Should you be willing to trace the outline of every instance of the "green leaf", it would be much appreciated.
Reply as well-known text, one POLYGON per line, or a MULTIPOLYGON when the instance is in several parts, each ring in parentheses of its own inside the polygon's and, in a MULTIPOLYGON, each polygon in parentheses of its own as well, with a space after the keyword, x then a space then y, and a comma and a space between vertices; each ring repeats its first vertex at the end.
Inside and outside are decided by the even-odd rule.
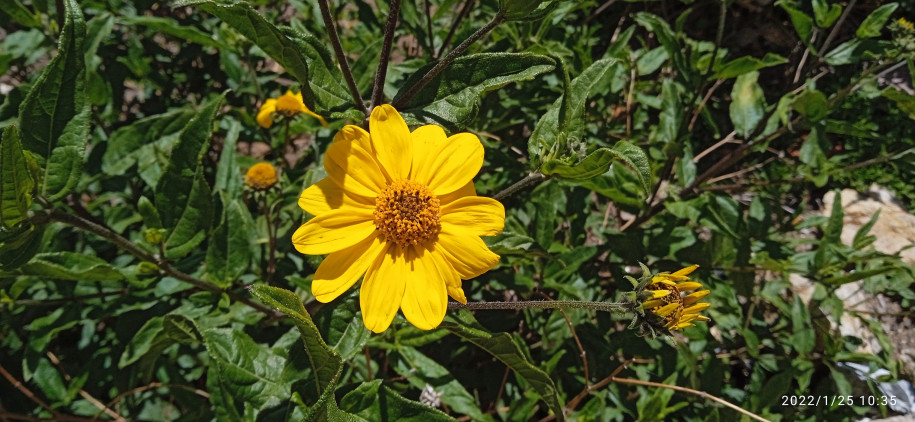
POLYGON ((240 276, 245 273, 248 268, 251 257, 251 251, 253 243, 253 222, 245 205, 239 200, 228 200, 226 196, 222 196, 224 215, 221 223, 214 231, 210 239, 206 255, 206 280, 211 282, 223 288, 229 287, 240 276))
POLYGON ((148 375, 154 369, 152 365, 165 349, 176 343, 192 343, 201 341, 194 322, 185 316, 178 314, 171 314, 163 316, 158 316, 150 319, 141 327, 127 344, 118 362, 118 368, 124 368, 140 361, 140 372, 148 375))
POLYGON ((67 394, 67 389, 62 377, 58 371, 49 360, 42 357, 39 361, 33 375, 32 380, 50 400, 57 402, 65 401, 67 394))
POLYGON ((366 420, 431 422, 456 420, 438 410, 423 404, 404 398, 397 392, 383 385, 381 380, 364 382, 341 398, 339 409, 366 420))
POLYGON ((815 54, 817 54, 816 49, 812 46, 813 22, 813 18, 798 9, 796 3, 792 1, 782 0, 776 2, 776 6, 781 6, 789 15, 790 19, 795 30, 803 44, 815 54))
POLYGON ((844 223, 844 212, 842 205, 841 192, 835 191, 832 210, 828 221, 826 225, 823 229, 823 236, 820 241, 814 257, 814 264, 817 269, 823 268, 827 263, 827 251, 833 246, 841 244, 841 234, 844 223))
POLYGON ((837 46, 831 50, 824 56, 824 60, 829 64, 835 66, 856 63, 862 60, 882 57, 888 50, 894 47, 893 43, 889 41, 854 38, 837 46))
POLYGON ((573 165, 567 165, 555 160, 551 160, 544 163, 541 169, 542 174, 570 179, 586 179, 601 175, 608 171, 612 163, 617 160, 623 161, 633 169, 640 182, 640 188, 647 194, 650 189, 650 164, 647 156, 641 148, 627 141, 619 141, 611 148, 601 148, 591 153, 580 162, 573 165))
POLYGON ((343 361, 348 361, 360 353, 372 334, 365 326, 358 309, 358 301, 355 290, 348 295, 345 295, 331 305, 323 307, 315 316, 314 323, 319 329, 328 345, 341 356, 343 361))
POLYGON ((241 123, 233 119, 224 119, 223 122, 228 124, 227 133, 223 144, 218 166, 216 170, 216 175, 214 185, 214 191, 221 192, 225 194, 228 199, 239 199, 242 194, 242 174, 237 161, 237 143, 241 129, 241 123))
POLYGON ((589 96, 593 95, 592 91, 604 78, 611 77, 622 69, 615 58, 605 58, 597 61, 583 71, 580 75, 573 79, 566 91, 570 93, 571 98, 567 100, 565 94, 556 100, 535 126, 531 134, 528 144, 528 150, 532 163, 536 167, 540 162, 545 161, 545 155, 552 155, 558 153, 558 149, 566 143, 568 136, 581 136, 583 127, 580 123, 584 117, 586 100, 589 96), (567 116, 564 127, 569 132, 563 132, 560 128, 560 111, 564 111, 567 116))
POLYGON ((292 318, 294 323, 299 329, 312 367, 316 375, 317 391, 322 394, 326 389, 333 390, 342 369, 342 358, 325 343, 298 296, 287 290, 265 285, 259 284, 251 287, 251 292, 265 304, 283 313, 292 318))
POLYGON ((19 130, 14 124, 5 129, 0 137, 0 229, 9 229, 26 219, 28 210, 32 202, 32 194, 34 187, 34 181, 30 173, 27 158, 21 146, 19 130))
POLYGON ((683 120, 684 109, 681 98, 681 94, 682 90, 678 88, 678 84, 669 78, 665 78, 662 83, 662 93, 661 112, 659 116, 658 133, 662 142, 667 143, 676 143, 679 135, 679 130, 683 120))
POLYGON ((829 112, 827 97, 821 92, 816 90, 808 89, 796 96, 792 104, 793 108, 812 123, 816 123, 826 118, 829 112))
POLYGON ((883 5, 871 12, 860 25, 856 31, 856 36, 859 38, 871 38, 879 36, 888 19, 898 6, 896 2, 883 5))
POLYGON ((259 344, 242 331, 223 328, 215 328, 202 331, 203 339, 212 360, 211 365, 219 379, 221 384, 234 396, 252 404, 258 409, 283 403, 290 398, 290 389, 282 380, 283 364, 277 364, 285 360, 276 351, 259 344))
POLYGON ((84 42, 86 35, 86 25, 76 0, 66 0, 64 4, 66 8, 65 24, 61 32, 57 55, 51 61, 33 85, 20 107, 21 140, 23 147, 43 159, 44 173, 40 187, 40 194, 52 200, 57 199, 69 193, 79 180, 83 161, 83 156, 88 138, 89 109, 85 99, 85 85, 84 42))
POLYGON ((507 365, 520 377, 527 381, 533 389, 547 405, 559 421, 564 421, 562 409, 554 382, 546 373, 531 363, 509 334, 504 333, 494 334, 489 332, 478 323, 470 312, 462 309, 460 312, 447 314, 441 326, 456 335, 476 345, 489 353, 507 365))
POLYGON ((5 13, 22 25, 33 28, 39 28, 42 26, 40 17, 27 8, 18 0, 0 0, 0 12, 5 13))
POLYGON ((828 4, 826 0, 813 0, 812 2, 816 24, 821 28, 827 28, 831 26, 839 16, 842 10, 841 6, 837 4, 828 4))
POLYGON ((500 12, 507 21, 532 21, 541 19, 554 9, 555 9, 559 2, 550 0, 500 0, 500 12))
POLYGON ((730 108, 730 116, 736 132, 741 136, 745 138, 750 136, 764 116, 766 106, 764 94, 757 82, 759 74, 756 70, 739 76, 735 82, 731 95, 732 101, 730 108))
POLYGON ((876 236, 869 235, 869 233, 877 221, 882 210, 878 209, 876 212, 865 225, 861 226, 854 236, 852 243, 852 248, 856 250, 862 250, 871 244, 876 240, 876 236))
POLYGON ((155 187, 170 159, 172 150, 178 141, 183 130, 191 118, 199 112, 190 108, 180 109, 138 120, 113 132, 107 142, 107 147, 102 158, 102 171, 109 175, 122 175, 136 164, 141 178, 150 186, 155 187))
POLYGON ((29 261, 37 252, 41 246, 42 236, 44 230, 44 226, 37 227, 30 225, 21 224, 9 230, 0 229, 0 271, 9 271, 17 268, 29 261))
MULTIPOLYGON (((547 56, 525 53, 479 53, 458 58, 400 107, 400 111, 408 124, 438 124, 450 129, 460 129, 467 125, 477 113, 481 95, 489 91, 514 82, 529 80, 554 68, 556 62, 547 56)), ((435 63, 430 63, 414 73, 404 82, 403 87, 394 97, 393 102, 397 103, 400 98, 407 90, 418 82, 435 63)))
POLYGON ((768 67, 780 65, 788 62, 788 59, 777 54, 767 52, 761 60, 754 57, 745 56, 735 59, 724 64, 711 76, 711 79, 726 79, 736 77, 746 73, 768 67))
POLYGON ((394 365, 394 369, 408 380, 416 388, 421 390, 425 389, 427 385, 433 388, 440 396, 441 402, 447 405, 456 412, 469 416, 474 420, 484 420, 483 415, 474 398, 458 380, 454 379, 449 370, 412 347, 403 347, 396 350, 394 365))
POLYGON ((647 12, 638 12, 633 15, 635 22, 652 32, 657 36, 658 40, 665 49, 670 57, 679 77, 688 83, 692 78, 692 72, 683 53, 685 50, 684 46, 678 41, 677 36, 673 31, 668 23, 658 16, 647 12))
POLYGON ((263 17, 248 2, 222 3, 211 1, 190 0, 178 2, 177 6, 192 6, 211 13, 232 27, 259 47, 299 81, 304 102, 309 109, 315 110, 315 96, 311 89, 308 63, 298 44, 289 38, 278 28, 263 17))
MULTIPOLYGON (((96 256, 73 252, 53 252, 38 254, 15 271, 14 275, 31 276, 53 279, 79 281, 118 281, 124 279, 124 275, 116 268, 96 256)), ((0 273, 0 277, 11 275, 0 273)))
POLYGON ((216 113, 223 101, 224 94, 207 103, 186 125, 172 151, 170 160, 155 189, 156 203, 164 228, 171 230, 165 242, 166 258, 176 258, 186 255, 204 239, 212 218, 213 207, 210 189, 204 177, 201 159, 208 149, 216 113))
POLYGON ((231 49, 231 46, 207 33, 193 27, 179 24, 175 19, 171 18, 148 16, 125 16, 118 19, 121 24, 137 26, 142 26, 174 36, 190 42, 221 49, 231 49))
POLYGON ((281 30, 296 46, 298 52, 303 55, 308 64, 309 78, 308 82, 315 97, 315 112, 329 114, 331 118, 347 118, 348 113, 356 112, 360 117, 356 120, 361 120, 364 116, 361 111, 352 110, 354 106, 350 91, 346 86, 342 72, 336 64, 326 46, 326 42, 313 36, 300 33, 290 29, 281 30))

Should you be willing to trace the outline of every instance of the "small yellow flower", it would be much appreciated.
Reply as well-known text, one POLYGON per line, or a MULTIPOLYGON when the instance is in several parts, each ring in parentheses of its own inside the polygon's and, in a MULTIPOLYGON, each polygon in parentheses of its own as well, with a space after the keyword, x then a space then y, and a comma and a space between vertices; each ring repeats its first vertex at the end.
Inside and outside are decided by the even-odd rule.
POLYGON ((263 162, 253 165, 247 172, 245 178, 246 185, 255 190, 266 190, 275 184, 278 179, 276 168, 268 163, 263 162))
POLYGON ((308 109, 303 100, 301 92, 294 94, 290 91, 288 91, 277 99, 269 98, 260 108, 256 118, 258 124, 265 128, 271 127, 273 123, 273 113, 279 113, 289 118, 294 116, 299 113, 304 113, 312 116, 318 119, 324 127, 328 125, 324 118, 308 109))
POLYGON ((340 130, 326 152, 324 162, 327 177, 303 191, 299 200, 300 207, 316 217, 304 224, 293 234, 292 241, 298 252, 311 255, 329 254, 319 266, 313 278, 312 292, 320 302, 329 302, 350 288, 361 278, 360 305, 365 326, 377 334, 387 330, 399 308, 410 323, 425 331, 437 327, 444 318, 449 296, 462 303, 467 303, 461 281, 479 276, 498 264, 499 256, 490 251, 481 238, 501 233, 504 225, 504 208, 497 200, 476 196, 473 179, 483 164, 484 149, 478 138, 471 133, 460 133, 448 137, 440 126, 432 125, 422 126, 411 132, 400 114, 390 104, 375 107, 369 118, 369 132, 351 124, 340 130))
POLYGON ((701 299, 709 294, 709 290, 694 291, 702 287, 701 283, 690 281, 688 275, 696 269, 699 265, 694 265, 672 273, 661 273, 652 277, 650 282, 644 287, 645 291, 649 292, 653 295, 642 303, 642 309, 649 311, 662 319, 664 328, 671 331, 679 330, 686 327, 693 326, 695 321, 709 321, 709 318, 698 314, 709 307, 710 303, 696 303, 701 299), (687 295, 681 293, 696 291, 687 295))

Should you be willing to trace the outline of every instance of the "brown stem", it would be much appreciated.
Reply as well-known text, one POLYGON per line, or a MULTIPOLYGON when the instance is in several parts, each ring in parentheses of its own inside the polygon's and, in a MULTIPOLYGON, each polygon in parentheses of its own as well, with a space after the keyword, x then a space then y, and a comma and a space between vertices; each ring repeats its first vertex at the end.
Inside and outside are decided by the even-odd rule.
MULTIPOLYGON (((401 0, 392 0, 390 4, 390 9, 385 28, 384 36, 378 68, 377 68, 372 92, 371 103, 372 108, 381 105, 383 98, 383 89, 391 51, 394 34, 398 20, 401 0)), ((366 120, 369 117, 367 113, 366 120)))
POLYGON ((494 199, 501 202, 505 198, 513 194, 531 184, 539 182, 550 178, 539 172, 535 172, 530 174, 524 178, 494 195, 491 197, 494 199))
POLYGON ((361 111, 368 117, 368 110, 359 92, 338 36, 335 24, 329 9, 328 0, 318 0, 319 5, 326 29, 331 40, 331 43, 337 59, 339 63, 346 82, 356 106, 361 111))
MULTIPOLYGON (((11 374, 0 364, 0 372, 11 384, 28 398, 39 406, 55 415, 56 418, 60 413, 55 412, 50 406, 39 398, 33 393, 22 383, 11 374)), ((5 415, 8 417, 13 417, 10 415, 5 415)))
MULTIPOLYGON (((95 406, 102 412, 113 418, 116 422, 126 422, 126 420, 117 413, 113 411, 83 389, 80 389, 79 395, 95 406)), ((62 373, 66 381, 70 382, 71 378, 70 375, 62 368, 59 359, 52 352, 48 351, 46 355, 49 359, 62 373)))
POLYGON ((666 388, 695 395, 716 402, 740 413, 752 419, 763 422, 770 422, 756 414, 746 410, 727 401, 703 391, 696 390, 684 387, 634 379, 611 377, 612 381, 617 383, 624 384, 644 386, 651 387, 666 388))
POLYGON ((107 240, 140 259, 156 263, 160 270, 165 274, 204 290, 219 294, 226 293, 231 299, 245 304, 269 316, 277 317, 284 315, 277 311, 234 292, 225 290, 211 283, 193 277, 176 269, 161 255, 153 255, 106 227, 94 223, 77 216, 54 209, 38 212, 32 219, 34 223, 41 224, 51 221, 61 222, 97 235, 107 240))

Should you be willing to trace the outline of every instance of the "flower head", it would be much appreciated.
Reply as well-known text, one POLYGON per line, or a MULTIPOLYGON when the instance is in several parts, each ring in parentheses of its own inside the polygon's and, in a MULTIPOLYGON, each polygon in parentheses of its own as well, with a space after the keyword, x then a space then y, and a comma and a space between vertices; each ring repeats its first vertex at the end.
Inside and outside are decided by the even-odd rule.
POLYGON ((288 91, 277 99, 271 98, 266 100, 260 108, 256 118, 257 122, 264 128, 269 128, 273 123, 273 114, 278 113, 290 118, 300 113, 304 113, 312 116, 318 119, 324 127, 328 125, 323 117, 311 111, 304 103, 301 92, 293 94, 292 91, 288 91))
POLYGON ((691 326, 698 321, 710 321, 708 317, 698 314, 710 306, 710 303, 696 303, 701 299, 709 294, 710 290, 695 291, 703 286, 699 283, 690 280, 689 276, 699 265, 693 265, 672 273, 663 272, 653 276, 649 274, 637 285, 636 294, 640 303, 640 311, 633 323, 644 334, 669 333, 691 326))
POLYGON ((299 200, 300 207, 315 217, 297 229, 292 238, 295 248, 306 255, 328 254, 313 276, 312 292, 320 302, 329 302, 347 290, 364 276, 360 290, 360 305, 365 325, 374 332, 381 332, 388 328, 399 308, 409 322, 421 329, 435 329, 444 318, 448 296, 466 304, 461 280, 478 276, 498 264, 499 256, 490 251, 480 237, 501 233, 504 223, 504 208, 498 201, 477 196, 472 180, 483 164, 483 147, 476 135, 461 133, 448 137, 440 126, 432 125, 422 126, 411 132, 398 112, 390 104, 375 107, 370 117, 368 133, 358 126, 349 125, 340 130, 325 154, 324 167, 329 176, 304 190, 299 200))
POLYGON ((901 17, 897 20, 897 24, 901 27, 907 30, 911 31, 915 28, 915 24, 912 23, 914 22, 909 21, 906 19, 901 17))
POLYGON ((276 168, 268 163, 263 162, 253 165, 247 172, 245 178, 245 184, 255 190, 266 190, 275 184, 278 180, 276 168))

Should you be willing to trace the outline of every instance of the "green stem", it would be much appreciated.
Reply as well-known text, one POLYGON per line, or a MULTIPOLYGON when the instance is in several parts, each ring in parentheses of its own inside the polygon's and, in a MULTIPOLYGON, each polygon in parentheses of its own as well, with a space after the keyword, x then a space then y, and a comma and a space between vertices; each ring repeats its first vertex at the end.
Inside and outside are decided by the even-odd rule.
POLYGON ((600 311, 623 313, 630 312, 633 305, 628 303, 581 301, 573 301, 561 300, 559 301, 549 300, 543 301, 524 301, 502 302, 469 302, 465 304, 457 302, 448 302, 448 309, 489 310, 509 310, 532 309, 584 309, 600 311))
POLYGON ((494 199, 501 202, 505 198, 510 195, 511 195, 529 185, 548 179, 550 177, 538 172, 534 172, 517 182, 494 195, 491 197, 494 199))
POLYGON ((276 260, 275 256, 277 243, 276 242, 276 235, 272 215, 272 207, 268 206, 266 193, 262 197, 262 206, 266 221, 266 225, 268 233, 268 260, 266 272, 266 282, 268 285, 272 285, 274 275, 276 271, 276 260))
POLYGON ((397 109, 404 105, 416 94, 459 56, 465 52, 472 44, 482 38, 490 32, 497 26, 505 21, 504 16, 500 10, 492 20, 483 27, 479 29, 444 57, 405 93, 401 96, 392 102, 392 106, 397 109))

